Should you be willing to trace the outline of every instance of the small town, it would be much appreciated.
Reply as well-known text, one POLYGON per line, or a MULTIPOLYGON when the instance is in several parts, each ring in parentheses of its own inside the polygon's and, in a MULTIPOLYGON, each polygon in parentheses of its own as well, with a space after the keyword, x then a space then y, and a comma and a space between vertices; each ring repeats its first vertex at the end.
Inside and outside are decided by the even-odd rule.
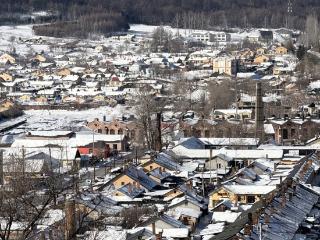
MULTIPOLYGON (((43 29, 47 23, 37 24, 38 19, 57 17, 52 12, 40 11, 21 17, 33 19, 29 24, 0 25, 0 240, 7 240, 196 240, 320 240, 320 27, 317 15, 308 15, 302 28, 296 28, 293 21, 294 1, 289 0, 286 6, 287 21, 284 27, 238 27, 210 28, 185 22, 185 15, 175 15, 176 24, 152 24, 130 23, 128 29, 105 35, 93 34, 86 38, 70 36, 49 35, 43 29)), ((53 31, 48 24, 47 31, 53 31)))

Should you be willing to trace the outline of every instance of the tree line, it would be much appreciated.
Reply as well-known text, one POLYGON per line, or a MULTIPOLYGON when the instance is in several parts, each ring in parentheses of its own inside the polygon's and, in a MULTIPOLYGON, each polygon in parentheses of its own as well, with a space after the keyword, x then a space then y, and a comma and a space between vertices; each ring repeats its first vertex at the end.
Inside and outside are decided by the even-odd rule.
POLYGON ((234 0, 230 1, 220 0, 112 0, 49 0, 45 1, 37 0, 18 0, 14 1, 8 0, 2 0, 0 7, 0 24, 2 19, 8 20, 12 17, 12 22, 17 21, 17 13, 30 13, 35 11, 48 10, 59 13, 56 17, 54 24, 57 28, 55 31, 49 29, 48 34, 55 34, 61 26, 62 21, 67 25, 62 31, 89 32, 105 33, 117 30, 126 30, 129 23, 157 24, 155 25, 168 24, 183 28, 194 28, 211 29, 219 27, 225 28, 234 27, 260 27, 275 28, 287 26, 298 29, 303 29, 305 25, 307 15, 314 13, 317 17, 320 9, 320 1, 314 0, 294 1, 291 14, 288 13, 288 0, 234 0), (92 27, 87 28, 86 24, 92 27))

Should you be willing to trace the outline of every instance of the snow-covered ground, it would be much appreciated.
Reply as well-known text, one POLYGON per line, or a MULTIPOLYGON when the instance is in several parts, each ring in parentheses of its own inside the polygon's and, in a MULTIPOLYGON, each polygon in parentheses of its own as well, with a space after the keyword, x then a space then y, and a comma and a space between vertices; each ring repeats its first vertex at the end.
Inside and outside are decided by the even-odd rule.
POLYGON ((61 129, 70 130, 76 130, 85 124, 86 121, 91 121, 98 117, 101 121, 105 117, 107 121, 120 117, 124 114, 128 114, 128 110, 126 110, 124 106, 118 105, 114 108, 108 107, 102 107, 95 109, 84 110, 80 111, 74 110, 75 111, 59 110, 30 110, 26 111, 24 116, 27 120, 26 124, 22 125, 16 129, 9 131, 12 133, 18 133, 26 131, 37 130, 63 130, 61 129))
MULTIPOLYGON (((286 40, 281 35, 276 32, 277 29, 269 29, 262 28, 258 29, 252 29, 248 30, 238 29, 233 29, 233 33, 230 33, 231 37, 231 40, 236 42, 244 40, 246 37, 254 35, 258 35, 260 29, 261 30, 265 31, 269 30, 273 31, 274 37, 275 40, 279 42, 285 42, 286 40)), ((148 35, 150 36, 153 31, 159 26, 152 25, 136 24, 131 24, 130 27, 129 33, 138 35, 142 36, 144 35, 148 35)), ((186 37, 190 36, 191 34, 196 32, 199 33, 204 33, 208 32, 212 33, 216 33, 219 31, 210 31, 198 29, 190 29, 174 28, 170 26, 163 26, 165 30, 171 31, 173 35, 179 34, 180 35, 186 37)))

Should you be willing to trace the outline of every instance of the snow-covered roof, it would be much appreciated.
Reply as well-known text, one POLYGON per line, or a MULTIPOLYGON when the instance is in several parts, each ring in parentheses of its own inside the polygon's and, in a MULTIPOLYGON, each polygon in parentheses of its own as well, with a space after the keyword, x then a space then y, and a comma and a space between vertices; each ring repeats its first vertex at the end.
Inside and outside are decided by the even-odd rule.
POLYGON ((242 212, 232 212, 228 210, 227 211, 221 212, 213 212, 212 217, 212 222, 216 223, 218 222, 222 222, 233 223, 238 218, 241 213, 242 212))
MULTIPOLYGON (((244 150, 240 149, 240 150, 229 149, 221 148, 223 149, 216 150, 212 150, 212 155, 213 157, 218 155, 219 154, 223 154, 234 159, 256 159, 260 158, 281 159, 283 156, 283 150, 279 149, 265 150, 260 149, 258 150, 244 150)), ((210 155, 210 150, 208 149, 188 149, 180 145, 173 148, 172 151, 175 155, 186 158, 197 159, 209 159, 210 155)))
POLYGON ((226 190, 235 194, 242 195, 265 195, 275 190, 276 188, 276 186, 271 186, 245 185, 240 185, 237 184, 233 185, 223 185, 223 189, 224 187, 226 190))
POLYGON ((163 229, 162 234, 163 237, 176 239, 177 238, 187 238, 189 235, 189 229, 187 228, 173 228, 169 229, 163 229))

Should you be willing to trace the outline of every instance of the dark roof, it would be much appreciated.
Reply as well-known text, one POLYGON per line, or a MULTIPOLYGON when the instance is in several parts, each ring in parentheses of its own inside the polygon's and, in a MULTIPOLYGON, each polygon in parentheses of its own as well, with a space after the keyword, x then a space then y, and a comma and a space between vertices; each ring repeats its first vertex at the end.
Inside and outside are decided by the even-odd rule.
POLYGON ((181 165, 180 165, 176 162, 175 161, 171 156, 165 153, 160 153, 155 160, 155 162, 164 167, 170 170, 179 170, 181 169, 181 165))
POLYGON ((197 206, 202 209, 207 209, 207 205, 202 203, 201 203, 194 198, 187 196, 183 196, 185 197, 181 197, 181 200, 176 202, 176 203, 173 204, 168 207, 169 209, 174 207, 177 206, 178 206, 187 202, 189 202, 197 206))
POLYGON ((154 216, 145 221, 138 225, 138 227, 151 225, 149 224, 154 223, 159 220, 163 221, 168 224, 172 226, 174 228, 187 228, 187 226, 183 224, 183 223, 168 215, 164 214, 163 214, 159 216, 154 216))
POLYGON ((260 31, 260 34, 263 39, 273 39, 273 32, 271 31, 260 31))
POLYGON ((158 186, 158 183, 152 179, 148 176, 147 175, 144 171, 135 167, 131 167, 124 173, 127 175, 138 182, 145 188, 149 190, 151 190, 158 186))
POLYGON ((124 194, 128 196, 133 199, 134 198, 138 197, 139 196, 144 192, 146 191, 142 188, 139 188, 135 186, 130 183, 128 184, 127 184, 118 189, 118 191, 119 191, 124 194))
MULTIPOLYGON (((299 184, 294 191, 293 189, 289 189, 287 192, 291 191, 293 195, 291 199, 286 201, 284 206, 281 202, 281 197, 274 198, 270 205, 266 208, 265 213, 270 216, 270 222, 264 226, 262 234, 264 239, 268 240, 272 240, 293 239, 301 224, 314 207, 319 201, 320 194, 309 188, 303 185, 299 184)), ((250 239, 259 239, 259 233, 253 227, 253 232, 250 237, 250 239)), ((259 221, 263 221, 262 217, 259 221)))
POLYGON ((159 170, 161 169, 159 168, 157 168, 149 172, 150 175, 159 179, 162 180, 170 176, 171 176, 171 174, 167 172, 159 170))
POLYGON ((185 139, 180 143, 178 144, 188 149, 203 149, 205 148, 205 144, 199 139, 194 137, 192 137, 185 139))

